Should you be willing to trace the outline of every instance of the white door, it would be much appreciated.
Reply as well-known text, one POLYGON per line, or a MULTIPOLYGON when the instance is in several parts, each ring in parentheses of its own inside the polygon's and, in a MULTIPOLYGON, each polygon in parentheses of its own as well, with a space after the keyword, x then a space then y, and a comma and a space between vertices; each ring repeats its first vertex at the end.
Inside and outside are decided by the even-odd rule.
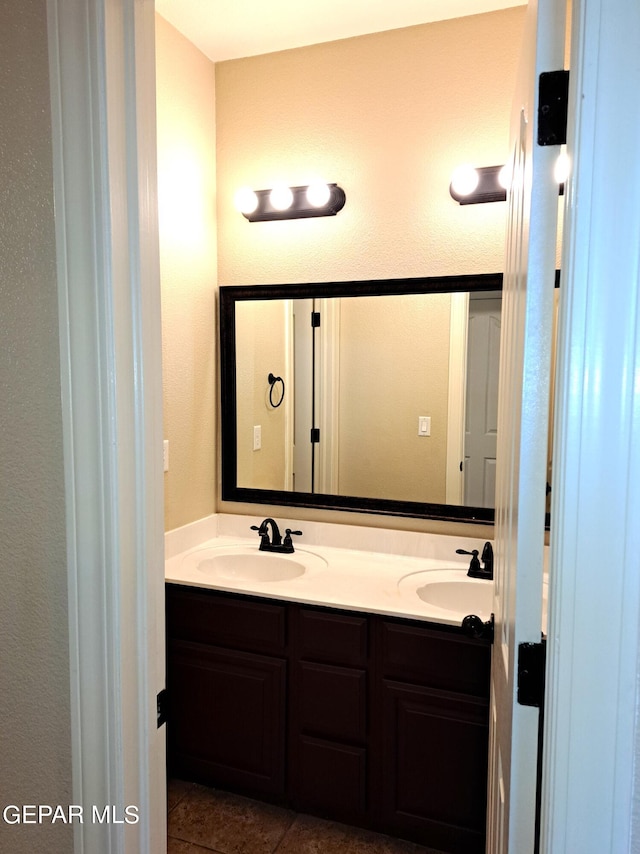
POLYGON ((495 634, 491 680, 490 740, 487 851, 493 854, 532 854, 534 850, 538 721, 538 708, 519 705, 516 698, 516 671, 519 644, 540 642, 550 358, 558 197, 552 170, 559 148, 539 146, 536 141, 537 82, 540 73, 562 69, 564 49, 564 4, 553 0, 535 0, 528 5, 521 66, 513 105, 511 138, 513 174, 509 205, 503 296, 496 485, 495 634))
POLYGON ((479 507, 494 507, 495 497, 495 465, 497 442, 497 411, 502 297, 485 293, 477 295, 471 293, 469 299, 468 333, 466 381, 464 484, 464 505, 479 507))

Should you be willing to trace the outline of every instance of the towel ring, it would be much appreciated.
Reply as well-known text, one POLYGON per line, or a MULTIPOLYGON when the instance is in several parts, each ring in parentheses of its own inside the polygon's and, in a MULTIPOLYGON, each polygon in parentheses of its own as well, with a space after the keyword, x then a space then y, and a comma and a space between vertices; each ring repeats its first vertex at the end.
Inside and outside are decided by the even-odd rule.
POLYGON ((269 373, 268 377, 268 381, 270 385, 269 396, 269 402, 273 408, 278 408, 283 402, 285 394, 285 383, 281 377, 276 377, 273 373, 269 373), (279 400, 274 403, 274 388, 278 382, 282 386, 279 400))

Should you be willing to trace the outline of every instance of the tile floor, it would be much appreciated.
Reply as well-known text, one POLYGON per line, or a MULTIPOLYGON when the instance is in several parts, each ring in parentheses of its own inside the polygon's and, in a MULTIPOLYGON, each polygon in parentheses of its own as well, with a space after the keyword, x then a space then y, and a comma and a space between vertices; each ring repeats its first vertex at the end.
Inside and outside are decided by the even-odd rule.
POLYGON ((372 832, 327 821, 196 784, 171 779, 168 786, 168 854, 268 854, 370 854, 439 854, 431 849, 372 832))

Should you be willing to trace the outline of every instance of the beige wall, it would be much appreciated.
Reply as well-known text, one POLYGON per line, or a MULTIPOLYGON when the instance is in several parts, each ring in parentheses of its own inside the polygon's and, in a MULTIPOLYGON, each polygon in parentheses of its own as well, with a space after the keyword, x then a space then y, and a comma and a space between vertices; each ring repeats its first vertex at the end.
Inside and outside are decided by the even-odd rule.
POLYGON ((162 312, 164 411, 165 439, 169 440, 169 470, 165 475, 165 528, 172 529, 214 512, 216 499, 216 314, 215 310, 216 259, 215 92, 214 65, 164 19, 156 15, 158 153, 158 179, 162 312))
POLYGON ((524 20, 523 6, 498 12, 462 18, 217 64, 218 245, 220 285, 234 284, 334 280, 494 272, 502 269, 505 205, 459 206, 449 197, 448 186, 452 170, 463 161, 492 166, 507 160, 511 100, 524 20), (302 185, 316 173, 346 189, 347 205, 336 217, 269 223, 249 223, 233 209, 233 195, 239 187, 267 188, 277 181, 302 185))
MULTIPOLYGON (((218 278, 220 285, 297 282, 499 272, 503 267, 505 204, 458 206, 448 194, 449 175, 460 162, 494 166, 507 160, 511 102, 524 22, 524 7, 216 64, 218 231, 218 278), (278 181, 302 185, 316 175, 340 184, 347 193, 346 207, 335 217, 268 223, 250 223, 233 209, 233 196, 238 187, 268 188, 278 181)), ((442 524, 365 516, 366 523, 442 531, 442 524)), ((355 523, 355 515, 295 510, 297 516, 355 523)), ((221 511, 260 513, 267 508, 221 502, 221 511)))
MULTIPOLYGON (((290 397, 286 396, 280 407, 270 405, 268 375, 286 376, 287 359, 285 327, 287 302, 280 300, 258 303, 252 300, 239 303, 236 308, 237 398, 238 466, 238 487, 281 490, 287 488, 285 481, 285 437, 287 406, 290 397), (253 427, 261 426, 261 448, 253 451, 253 427)), ((281 392, 279 385, 274 392, 276 403, 281 392)))
POLYGON ((421 295, 391 296, 345 299, 341 301, 340 327, 339 494, 445 504, 451 296, 447 294, 434 294, 427 297, 421 295), (417 436, 419 415, 431 416, 431 437, 417 436))
MULTIPOLYGON (((0 538, 0 790, 4 804, 71 804, 71 743, 65 512, 56 265, 52 179, 52 163, 46 5, 36 0, 0 4, 0 65, 3 79, 0 88, 0 258, 0 538)), ((0 850, 19 854, 40 851, 65 854, 72 850, 72 827, 61 824, 17 826, 0 821, 0 850)))

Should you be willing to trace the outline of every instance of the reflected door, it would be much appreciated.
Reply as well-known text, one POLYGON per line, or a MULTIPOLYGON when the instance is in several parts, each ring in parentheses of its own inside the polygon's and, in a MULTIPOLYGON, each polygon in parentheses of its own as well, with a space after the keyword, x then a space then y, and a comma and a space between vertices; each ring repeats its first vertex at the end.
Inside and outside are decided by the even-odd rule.
POLYGON ((495 507, 495 473, 497 430, 497 410, 500 343, 501 309, 502 300, 494 295, 478 297, 472 293, 469 302, 469 313, 467 343, 467 388, 465 414, 464 504, 471 506, 495 507))
POLYGON ((296 299, 292 301, 293 307, 294 351, 294 437, 293 460, 293 490, 300 492, 313 492, 313 447, 310 440, 313 423, 313 397, 314 393, 313 370, 313 329, 311 325, 311 318, 313 307, 313 299, 296 299))

